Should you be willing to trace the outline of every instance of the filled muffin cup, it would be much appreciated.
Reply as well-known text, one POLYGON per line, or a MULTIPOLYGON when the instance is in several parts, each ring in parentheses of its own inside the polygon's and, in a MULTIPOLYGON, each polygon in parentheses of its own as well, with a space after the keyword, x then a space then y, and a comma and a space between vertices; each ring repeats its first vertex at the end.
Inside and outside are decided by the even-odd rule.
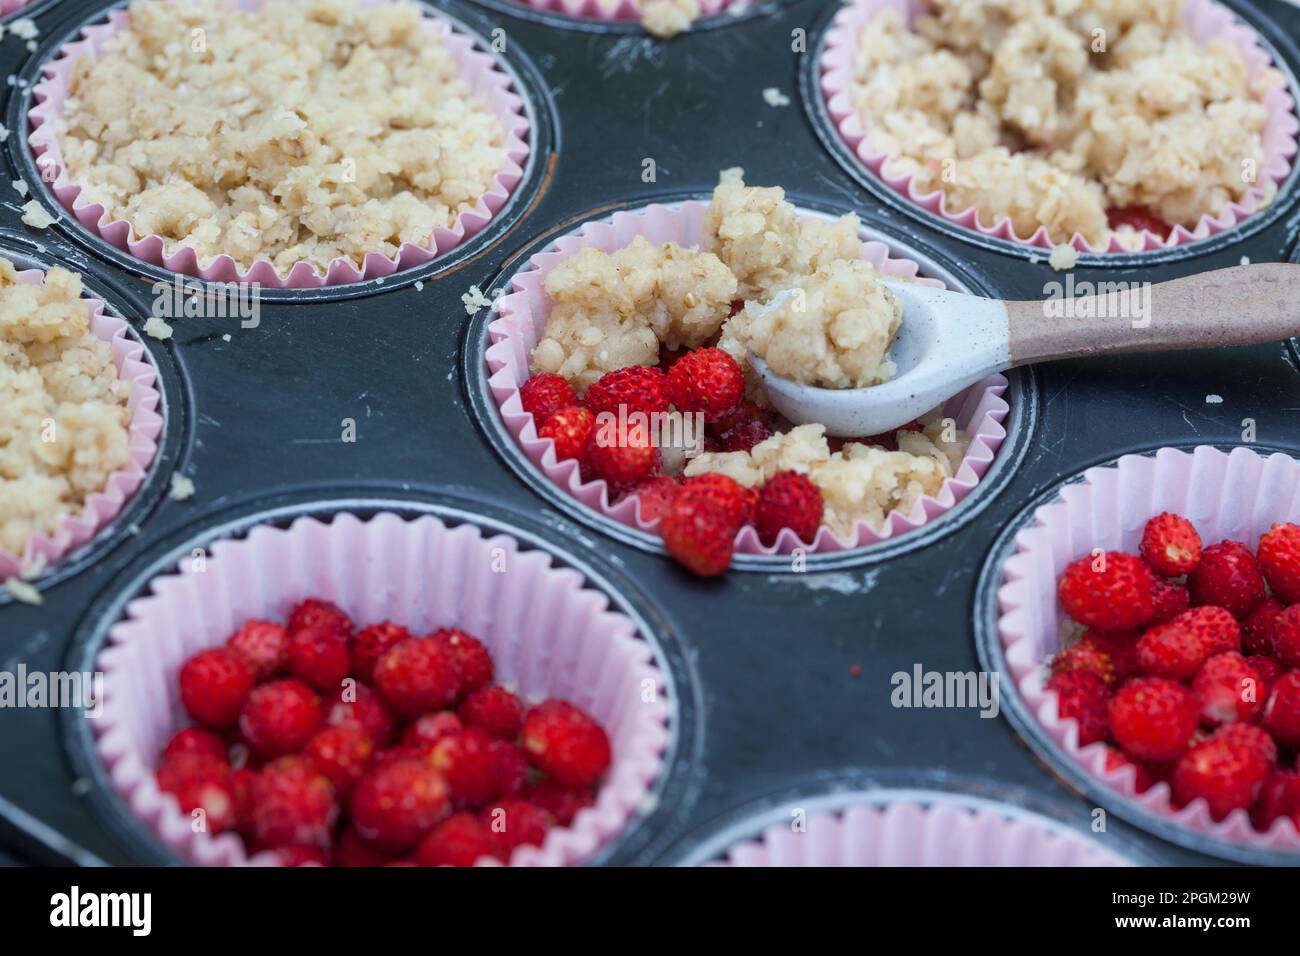
MULTIPOLYGON (((673 206, 654 204, 640 210, 621 212, 606 220, 590 221, 533 257, 511 279, 508 292, 496 301, 496 318, 488 326, 488 385, 505 425, 528 459, 554 484, 586 506, 619 524, 645 532, 656 532, 660 521, 643 519, 636 495, 613 501, 605 480, 583 481, 577 460, 557 460, 552 439, 539 437, 533 416, 524 410, 518 392, 531 375, 531 354, 544 332, 552 304, 543 287, 550 270, 585 246, 611 252, 627 245, 640 235, 653 244, 669 242, 696 248, 704 242, 707 201, 690 200, 673 206)), ((859 521, 850 537, 844 539, 823 525, 811 543, 801 541, 791 530, 785 528, 771 545, 764 545, 753 527, 742 527, 734 541, 737 554, 780 556, 795 553, 832 553, 865 547, 913 531, 958 505, 970 494, 988 470, 1007 435, 1003 423, 1011 409, 1004 396, 1010 384, 1004 375, 994 374, 949 400, 941 411, 971 438, 965 457, 955 474, 945 482, 937 495, 921 497, 908 512, 892 511, 881 528, 859 521)), ((894 256, 884 243, 868 239, 862 243, 862 256, 886 276, 914 279, 921 284, 942 288, 940 280, 919 277, 919 263, 894 256)))
MULTIPOLYGON (((530 125, 521 96, 509 74, 498 65, 493 55, 477 47, 476 40, 433 11, 424 8, 423 26, 444 45, 472 93, 484 97, 504 132, 504 162, 473 207, 459 213, 450 227, 437 227, 423 244, 404 243, 395 256, 373 251, 366 254, 360 267, 347 256, 333 259, 323 276, 311 262, 298 261, 283 274, 267 259, 258 259, 246 270, 228 254, 219 254, 204 262, 195 248, 183 244, 168 251, 168 241, 156 234, 140 235, 128 219, 114 219, 102 204, 84 198, 82 187, 67 173, 56 131, 61 125, 71 77, 81 56, 98 59, 106 41, 132 24, 128 9, 110 9, 106 22, 85 25, 78 38, 64 45, 42 68, 43 78, 33 86, 34 105, 27 115, 31 129, 28 141, 42 178, 58 202, 94 235, 144 262, 207 281, 253 283, 270 288, 318 288, 358 282, 418 267, 442 256, 482 230, 506 204, 523 176, 529 153, 530 125)), ((244 0, 240 8, 259 10, 267 0, 244 0)), ((362 6, 372 6, 383 0, 362 0, 362 6)))
POLYGON ((612 610, 607 596, 591 587, 577 570, 556 566, 547 552, 525 549, 508 534, 488 534, 471 523, 450 526, 430 515, 408 520, 387 511, 366 519, 342 511, 327 522, 304 516, 286 527, 259 524, 242 537, 216 541, 199 569, 188 556, 176 572, 159 576, 110 629, 95 668, 103 673, 103 713, 94 723, 95 749, 119 798, 156 839, 181 858, 200 865, 276 865, 280 859, 272 852, 250 855, 237 835, 195 832, 173 796, 160 792, 153 772, 165 742, 187 722, 176 680, 185 659, 221 643, 249 619, 284 620, 292 606, 309 597, 333 601, 361 626, 391 619, 419 635, 443 627, 460 627, 481 639, 494 657, 497 679, 527 701, 550 697, 565 699, 592 715, 609 734, 614 758, 592 806, 578 812, 570 826, 550 829, 541 847, 519 846, 508 865, 556 866, 583 863, 612 841, 643 811, 663 770, 672 713, 665 676, 631 618, 612 610))
POLYGON ((1204 445, 1190 452, 1166 447, 1150 455, 1127 455, 1113 464, 1087 469, 1079 481, 1064 486, 1056 498, 1036 509, 1029 524, 1014 537, 1014 552, 1004 561, 998 579, 997 637, 1003 649, 1010 686, 1062 759, 1154 817, 1166 819, 1192 833, 1247 848, 1300 854, 1300 836, 1290 819, 1280 818, 1264 833, 1253 828, 1247 810, 1235 810, 1216 823, 1204 798, 1175 809, 1168 784, 1162 781, 1138 793, 1136 768, 1129 763, 1107 770, 1108 747, 1104 741, 1079 747, 1077 721, 1058 717, 1056 693, 1044 689, 1051 660, 1061 648, 1066 617, 1057 599, 1057 582, 1067 565, 1095 549, 1136 553, 1147 521, 1165 511, 1188 517, 1207 544, 1230 538, 1253 546, 1274 523, 1300 520, 1300 462, 1286 454, 1265 455, 1241 446, 1228 452, 1204 445))
MULTIPOLYGON (((929 7, 925 0, 855 0, 836 14, 824 42, 818 68, 820 90, 833 128, 860 163, 877 179, 915 205, 965 229, 1030 248, 1050 250, 1056 245, 1043 225, 1030 236, 1019 236, 1008 216, 1000 215, 992 225, 981 221, 977 208, 951 209, 944 191, 922 194, 911 175, 890 173, 891 155, 875 152, 869 142, 870 131, 851 102, 854 70, 862 28, 885 10, 896 10, 910 26, 929 7)), ((1263 183, 1282 185, 1291 173, 1300 128, 1292 92, 1283 85, 1271 89, 1262 101, 1269 115, 1262 136, 1264 159, 1256 181, 1239 201, 1231 204, 1219 215, 1203 214, 1193 230, 1175 224, 1166 237, 1146 229, 1141 230, 1136 250, 1121 243, 1113 232, 1106 247, 1097 247, 1077 233, 1067 243, 1084 253, 1121 253, 1170 249, 1229 231, 1266 207, 1268 194, 1263 183)), ((1213 0, 1186 0, 1184 14, 1189 31, 1197 43, 1226 38, 1239 50, 1253 79, 1274 64, 1256 33, 1225 6, 1213 0)))
MULTIPOLYGON (((79 512, 61 519, 54 534, 37 534, 28 539, 19 554, 0 548, 0 581, 13 577, 34 578, 51 567, 73 550, 89 541, 116 517, 141 485, 158 452, 163 423, 157 373, 144 346, 130 331, 130 326, 124 319, 107 313, 104 301, 83 294, 91 334, 109 344, 118 379, 130 383, 127 405, 129 463, 111 474, 101 490, 87 496, 79 512)), ((20 282, 38 286, 44 282, 45 273, 38 268, 18 272, 20 282)))
POLYGON ((788 813, 782 821, 765 826, 757 836, 736 843, 706 865, 745 867, 1126 867, 1134 863, 1076 830, 1044 816, 1013 805, 942 791, 881 790, 844 796, 841 808, 808 812, 796 831, 788 813))

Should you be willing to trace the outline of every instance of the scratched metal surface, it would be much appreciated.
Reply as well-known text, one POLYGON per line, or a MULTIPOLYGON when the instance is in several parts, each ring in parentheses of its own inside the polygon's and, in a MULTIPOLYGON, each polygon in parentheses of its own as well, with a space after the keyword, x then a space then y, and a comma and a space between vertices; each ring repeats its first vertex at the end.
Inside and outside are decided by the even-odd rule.
MULTIPOLYGON (((975 671, 976 578, 995 538, 1027 502, 1065 476, 1122 453, 1166 444, 1239 442, 1243 417, 1256 419, 1260 443, 1300 451, 1295 424, 1300 395, 1295 355, 1283 346, 1056 364, 1027 380, 1008 478, 968 519, 914 547, 856 555, 845 567, 797 575, 769 570, 733 573, 718 583, 693 581, 657 554, 623 543, 551 504, 507 466, 482 415, 474 353, 482 321, 467 316, 459 298, 472 285, 499 287, 502 267, 558 231, 620 203, 707 194, 722 166, 743 165, 752 184, 783 184, 796 200, 818 208, 859 212, 870 227, 925 252, 984 291, 1030 299, 1056 276, 1045 265, 953 237, 870 188, 817 134, 810 62, 790 49, 792 30, 806 30, 813 51, 835 6, 826 0, 766 4, 664 44, 631 31, 576 27, 507 4, 435 3, 484 36, 503 29, 507 59, 534 101, 540 158, 504 221, 445 262, 337 295, 294 295, 263 303, 261 327, 249 331, 218 319, 180 319, 173 341, 146 341, 162 373, 169 409, 168 433, 155 475, 108 539, 43 582, 44 606, 0 605, 0 665, 55 671, 91 660, 108 622, 169 555, 256 519, 341 506, 468 512, 515 529, 594 575, 643 620, 679 690, 674 749, 658 801, 599 861, 614 864, 674 862, 755 812, 850 786, 913 784, 961 789, 1042 809, 1085 829, 1093 807, 1036 760, 1009 722, 956 710, 894 710, 889 676, 899 670, 975 671), (163 493, 174 471, 194 477, 196 497, 177 503, 163 493), (349 416, 359 423, 356 445, 339 443, 339 422, 349 416), (791 97, 789 106, 769 107, 761 94, 771 86, 791 97), (645 158, 656 161, 657 182, 640 180, 645 158)), ((116 863, 169 862, 108 794, 88 746, 87 722, 43 709, 0 711, 0 839, 21 859, 116 863)), ((37 235, 19 223, 18 194, 0 185, 0 251, 75 268, 138 324, 149 310, 149 271, 83 238, 65 222, 37 235)), ((1279 260, 1292 253, 1300 226, 1296 192, 1289 187, 1262 227, 1173 262, 1116 262, 1080 269, 1080 278, 1163 279, 1241 262, 1279 260)), ((0 46, 4 70, 29 77, 65 33, 105 10, 104 3, 62 0, 34 9, 42 34, 34 55, 10 35, 0 46)), ((1148 862, 1212 863, 1216 858, 1155 838, 1113 816, 1104 839, 1148 862)), ((1300 14, 1287 4, 1265 0, 1242 9, 1296 70, 1300 14)), ((21 87, 6 89, 7 162, 14 177, 25 170, 21 87)))

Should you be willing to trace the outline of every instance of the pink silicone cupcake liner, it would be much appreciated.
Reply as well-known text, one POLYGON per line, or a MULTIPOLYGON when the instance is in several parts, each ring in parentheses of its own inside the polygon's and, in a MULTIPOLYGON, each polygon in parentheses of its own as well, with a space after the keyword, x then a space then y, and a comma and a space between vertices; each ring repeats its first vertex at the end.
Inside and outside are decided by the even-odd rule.
MULTIPOLYGON (((646 521, 634 496, 612 504, 605 481, 582 481, 576 461, 556 461, 552 439, 539 438, 532 416, 523 410, 518 389, 530 376, 530 356, 542 334, 551 307, 543 285, 551 269, 584 246, 614 251, 642 235, 654 244, 668 242, 697 247, 703 242, 706 201, 688 201, 675 206, 653 205, 635 212, 618 212, 610 220, 589 222, 556 242, 554 247, 532 257, 526 267, 513 277, 510 293, 497 300, 498 317, 487 327, 491 344, 486 353, 491 391, 507 427, 527 455, 550 480, 589 507, 626 526, 653 533, 659 520, 646 521)), ((850 539, 842 539, 823 526, 810 546, 785 529, 771 546, 764 546, 752 527, 744 527, 736 538, 736 551, 745 554, 789 554, 798 549, 814 552, 835 552, 869 545, 918 528, 963 501, 987 471, 1007 434, 1002 424, 1011 409, 1003 397, 1009 383, 1003 375, 993 375, 950 400, 942 411, 972 438, 967 454, 954 477, 945 482, 937 496, 923 496, 907 514, 895 510, 880 530, 860 521, 850 539)), ((891 257, 889 247, 879 241, 864 241, 861 254, 884 274, 908 278, 917 277, 919 266, 912 260, 891 257)), ((937 280, 922 278, 921 284, 942 286, 937 280)))
POLYGON ((734 844, 715 865, 746 867, 1119 867, 1133 864, 1078 832, 1048 818, 1011 805, 956 797, 945 792, 883 791, 863 795, 842 810, 808 813, 802 833, 793 831, 790 821, 769 825, 758 838, 734 844))
POLYGON ((1052 740, 1078 766, 1145 810, 1171 819, 1193 831, 1249 847, 1300 852, 1300 835, 1290 820, 1280 818, 1265 834, 1254 830, 1244 809, 1215 823, 1204 800, 1196 800, 1178 811, 1172 807, 1169 786, 1161 781, 1143 793, 1136 792, 1134 767, 1106 770, 1107 747, 1103 741, 1079 748, 1076 721, 1057 717, 1056 695, 1043 689, 1050 660, 1060 648, 1064 617, 1057 602, 1056 583, 1067 564, 1097 548, 1135 553, 1146 521, 1164 511, 1177 512, 1191 520, 1207 543, 1231 538, 1253 545, 1273 523, 1300 520, 1300 462, 1282 453, 1265 456, 1243 447, 1228 453, 1205 445, 1189 452, 1164 447, 1153 456, 1126 455, 1115 464, 1086 470, 1081 483, 1064 486, 1057 500, 1037 509, 1032 525, 1015 536, 1016 551, 1005 563, 1000 589, 998 630, 1015 689, 1052 740))
POLYGON ((32 0, 0 0, 0 17, 7 16, 22 9, 30 4, 32 0))
MULTIPOLYGON (((156 387, 157 375, 142 344, 128 334, 129 326, 125 320, 106 314, 102 300, 84 296, 92 334, 110 344, 113 362, 119 379, 131 383, 127 404, 129 419, 129 464, 112 473, 103 489, 87 497, 80 513, 63 519, 53 536, 37 535, 28 540, 20 556, 0 548, 0 579, 36 575, 56 562, 74 548, 88 541, 120 512, 125 503, 139 487, 156 455, 163 422, 159 409, 160 395, 156 387)), ((34 269, 19 272, 19 281, 34 285, 44 283, 44 271, 34 269)))
MULTIPOLYGON (((861 162, 881 181, 914 203, 958 225, 989 236, 1047 250, 1055 246, 1044 226, 1028 238, 1017 235, 1008 217, 1002 216, 990 227, 979 220, 975 206, 962 211, 949 211, 944 192, 919 193, 910 175, 893 175, 887 168, 890 156, 873 152, 868 142, 869 131, 863 124, 852 103, 850 90, 861 29, 878 13, 892 9, 901 13, 909 25, 929 7, 925 0, 856 0, 837 14, 827 34, 820 65, 822 93, 835 129, 861 162)), ((1231 10, 1213 0, 1187 0, 1183 13, 1190 31, 1199 43, 1226 37, 1239 48, 1253 78, 1273 64, 1252 29, 1239 21, 1231 10)), ((1262 136, 1265 160, 1258 180, 1281 184, 1287 177, 1297 150, 1297 122, 1294 99, 1286 87, 1273 88, 1263 101, 1270 115, 1262 136)), ((1170 248, 1216 235, 1234 227, 1262 208, 1265 189, 1257 182, 1238 203, 1231 204, 1219 217, 1204 215, 1193 230, 1177 225, 1166 238, 1144 229, 1140 251, 1170 248)), ((1083 252, 1130 252, 1113 236, 1105 248, 1095 247, 1077 233, 1070 243, 1083 252)))
MULTIPOLYGON (((129 10, 111 9, 106 23, 85 26, 79 38, 60 49, 56 57, 42 67, 44 77, 33 89, 36 104, 27 115, 33 131, 28 139, 46 180, 55 173, 50 187, 60 203, 72 213, 82 225, 112 245, 146 262, 209 281, 258 283, 274 288, 315 288, 345 284, 388 275, 432 261, 479 232, 505 204, 523 175, 523 164, 528 157, 530 124, 524 112, 524 103, 507 73, 497 66, 493 56, 476 48, 474 38, 457 31, 450 22, 431 14, 424 17, 428 29, 442 40, 472 92, 485 97, 505 132, 505 162, 473 209, 460 213, 452 227, 438 227, 425 245, 404 244, 394 258, 375 252, 366 254, 360 271, 350 259, 335 258, 323 277, 309 262, 299 261, 282 277, 268 260, 258 260, 245 272, 225 253, 204 264, 193 247, 183 245, 168 254, 163 238, 152 234, 138 239, 129 220, 111 218, 103 206, 81 197, 81 187, 70 179, 62 163, 60 144, 55 134, 68 93, 68 81, 81 55, 97 59, 106 40, 130 25, 129 10)), ((240 9, 257 10, 265 0, 235 0, 240 9)), ((363 0, 362 6, 374 5, 382 0, 363 0)))
MULTIPOLYGON (((642 18, 644 4, 650 0, 642 0, 641 5, 630 0, 536 0, 513 0, 521 5, 545 12, 553 12, 576 18, 609 22, 620 21, 637 21, 642 18)), ((700 17, 714 16, 728 7, 740 5, 744 0, 700 0, 700 17)))
POLYGON ((285 619, 294 603, 313 596, 338 603, 360 625, 391 619, 420 634, 445 626, 459 626, 484 640, 495 659, 497 679, 528 700, 559 696, 590 712, 607 729, 614 759, 594 805, 578 813, 570 827, 551 829, 541 847, 518 847, 510 865, 570 865, 584 861, 617 835, 644 806, 662 769, 671 712, 661 693, 650 703, 642 699, 646 680, 667 687, 650 648, 629 618, 610 609, 608 598, 572 569, 555 567, 546 552, 521 550, 513 538, 502 534, 489 537, 472 524, 450 527, 430 515, 410 520, 385 512, 366 520, 341 512, 327 523, 304 516, 285 528, 261 524, 241 538, 216 541, 201 573, 187 556, 177 572, 155 578, 146 596, 129 603, 125 617, 111 628, 96 667, 104 673, 103 714, 95 723, 96 748, 120 797, 161 842, 188 861, 204 865, 275 864, 273 853, 249 857, 236 835, 195 833, 173 797, 159 792, 153 773, 158 757, 169 736, 188 722, 178 697, 177 676, 181 663, 200 650, 219 645, 249 618, 285 619))

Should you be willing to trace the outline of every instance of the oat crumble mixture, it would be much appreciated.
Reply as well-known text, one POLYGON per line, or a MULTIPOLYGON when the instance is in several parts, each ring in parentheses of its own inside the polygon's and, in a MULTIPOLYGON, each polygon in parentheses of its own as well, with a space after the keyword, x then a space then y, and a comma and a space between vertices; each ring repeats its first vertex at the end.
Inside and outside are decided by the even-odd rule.
POLYGON ((56 129, 68 177, 115 219, 129 220, 136 235, 159 234, 169 253, 191 245, 204 263, 225 252, 244 269, 265 258, 283 275, 301 260, 323 273, 336 257, 360 267, 367 252, 394 256, 405 242, 427 247, 435 228, 452 226, 460 212, 473 208, 505 161, 505 132, 484 97, 472 93, 439 37, 426 28, 415 4, 386 1, 364 9, 346 0, 272 0, 255 13, 213 1, 181 2, 138 0, 130 5, 131 25, 106 41, 97 60, 83 55, 70 77, 70 95, 56 129))
MULTIPOLYGON (((1253 186, 1242 174, 1246 163, 1263 168, 1264 96, 1284 78, 1272 67, 1253 78, 1238 48, 1226 38, 1198 43, 1183 19, 1184 0, 933 0, 910 29, 896 10, 883 10, 863 26, 849 92, 874 153, 886 155, 889 175, 912 175, 918 193, 945 192, 947 208, 956 213, 976 206, 980 222, 990 227, 1006 216, 1023 239, 1045 226, 1054 243, 1069 242, 1077 233, 1095 247, 1104 247, 1113 236, 1127 248, 1140 247, 1140 231, 1120 221, 1112 232, 1108 211, 1148 209, 1170 225, 1196 226, 1203 214, 1219 215, 1253 186)), ((1271 201, 1277 185, 1263 180, 1264 202, 1271 201)))
POLYGON ((111 474, 129 464, 129 417, 127 407, 130 383, 119 379, 109 344, 91 333, 87 303, 81 299, 81 276, 57 267, 49 270, 40 286, 21 283, 12 262, 0 257, 0 407, 6 410, 0 418, 0 548, 20 557, 29 538, 36 534, 53 535, 63 519, 80 513, 88 496, 104 489, 111 474))
MULTIPOLYGON (((641 236, 611 254, 586 246, 551 269, 543 285, 552 305, 544 331, 531 357, 534 371, 563 375, 581 393, 604 374, 624 367, 658 365, 662 349, 697 348, 715 343, 734 357, 747 374, 749 399, 767 406, 746 359, 751 348, 780 374, 828 387, 859 387, 887 380, 895 371, 887 355, 902 311, 862 252, 858 218, 852 213, 831 222, 802 221, 780 187, 746 187, 741 169, 724 170, 706 214, 704 248, 694 249, 667 242, 657 247, 641 236), (788 288, 802 291, 807 308, 797 313, 791 303, 768 316, 760 306, 788 288), (731 317, 734 301, 745 306, 731 317)), ((921 421, 922 430, 897 432, 897 451, 850 440, 834 451, 822 425, 778 424, 778 433, 746 452, 704 453, 692 459, 662 448, 665 475, 721 472, 752 488, 783 469, 805 472, 823 493, 826 525, 841 538, 851 540, 858 521, 880 528, 894 510, 908 511, 922 496, 937 494, 964 459, 970 437, 948 426, 935 412, 921 421)))

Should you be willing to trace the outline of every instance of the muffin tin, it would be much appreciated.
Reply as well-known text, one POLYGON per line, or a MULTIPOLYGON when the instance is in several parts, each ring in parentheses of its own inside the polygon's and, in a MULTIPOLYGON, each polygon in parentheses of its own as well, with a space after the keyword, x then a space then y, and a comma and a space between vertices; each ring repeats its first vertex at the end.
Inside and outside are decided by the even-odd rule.
MULTIPOLYGON (((787 808, 833 793, 957 791, 1047 815, 1111 855, 1144 864, 1208 864, 1240 856, 1131 812, 1065 769, 1003 693, 1003 717, 984 719, 973 709, 894 709, 890 699, 894 672, 995 670, 986 623, 997 608, 989 580, 1027 508, 1091 465, 1163 446, 1240 445, 1243 417, 1258 421, 1258 446, 1300 456, 1300 355, 1292 345, 1058 363, 1014 374, 1007 438, 988 474, 963 503, 915 532, 863 549, 812 556, 798 574, 787 560, 748 555, 721 581, 696 581, 664 557, 652 538, 609 524, 552 486, 519 455, 485 387, 486 308, 467 316, 462 294, 503 287, 530 255, 585 221, 648 202, 707 197, 721 168, 742 164, 752 185, 782 184, 799 207, 831 213, 857 211, 870 233, 973 291, 1013 298, 1042 298, 1045 284, 1063 279, 1040 256, 963 234, 898 202, 854 172, 829 138, 816 87, 816 53, 839 4, 820 0, 760 4, 663 43, 624 25, 581 22, 501 1, 442 0, 429 4, 482 38, 504 30, 503 64, 517 77, 533 121, 529 164, 509 203, 484 230, 442 259, 383 279, 313 290, 262 290, 260 325, 244 330, 236 319, 177 318, 171 340, 142 338, 158 370, 167 414, 158 458, 144 486, 103 533, 36 581, 46 603, 36 608, 0 598, 0 670, 85 670, 128 603, 195 547, 263 525, 342 512, 429 515, 506 534, 577 570, 636 623, 672 684, 674 708, 664 769, 635 818, 592 862, 611 864, 707 862, 725 851, 717 830, 750 839, 787 808), (195 497, 181 502, 166 495, 174 473, 194 480, 195 497), (773 86, 791 98, 787 106, 769 106, 762 92, 773 86), (1105 833, 1089 833, 1096 806, 1108 809, 1105 833), (356 443, 339 441, 345 418, 355 422, 356 443), (655 159, 656 182, 642 182, 644 159, 655 159), (802 29, 808 54, 790 50, 802 29)), ((116 863, 180 862, 129 813, 106 779, 87 719, 67 710, 0 709, 0 838, 43 860, 116 863)), ((40 233, 20 223, 22 196, 10 190, 0 205, 0 249, 31 262, 76 268, 91 291, 140 328, 151 312, 153 283, 171 275, 108 246, 64 216, 40 233)), ((1232 232, 1167 252, 1082 258, 1076 279, 1156 281, 1251 261, 1296 260, 1300 207, 1294 173, 1271 210, 1232 232)), ((0 61, 21 83, 5 90, 7 179, 24 178, 53 212, 24 144, 30 82, 63 40, 109 9, 103 2, 64 1, 32 7, 41 30, 35 54, 12 36, 0 42, 0 61)), ((1278 0, 1227 1, 1262 33, 1292 77, 1300 70, 1300 9, 1278 0)))

